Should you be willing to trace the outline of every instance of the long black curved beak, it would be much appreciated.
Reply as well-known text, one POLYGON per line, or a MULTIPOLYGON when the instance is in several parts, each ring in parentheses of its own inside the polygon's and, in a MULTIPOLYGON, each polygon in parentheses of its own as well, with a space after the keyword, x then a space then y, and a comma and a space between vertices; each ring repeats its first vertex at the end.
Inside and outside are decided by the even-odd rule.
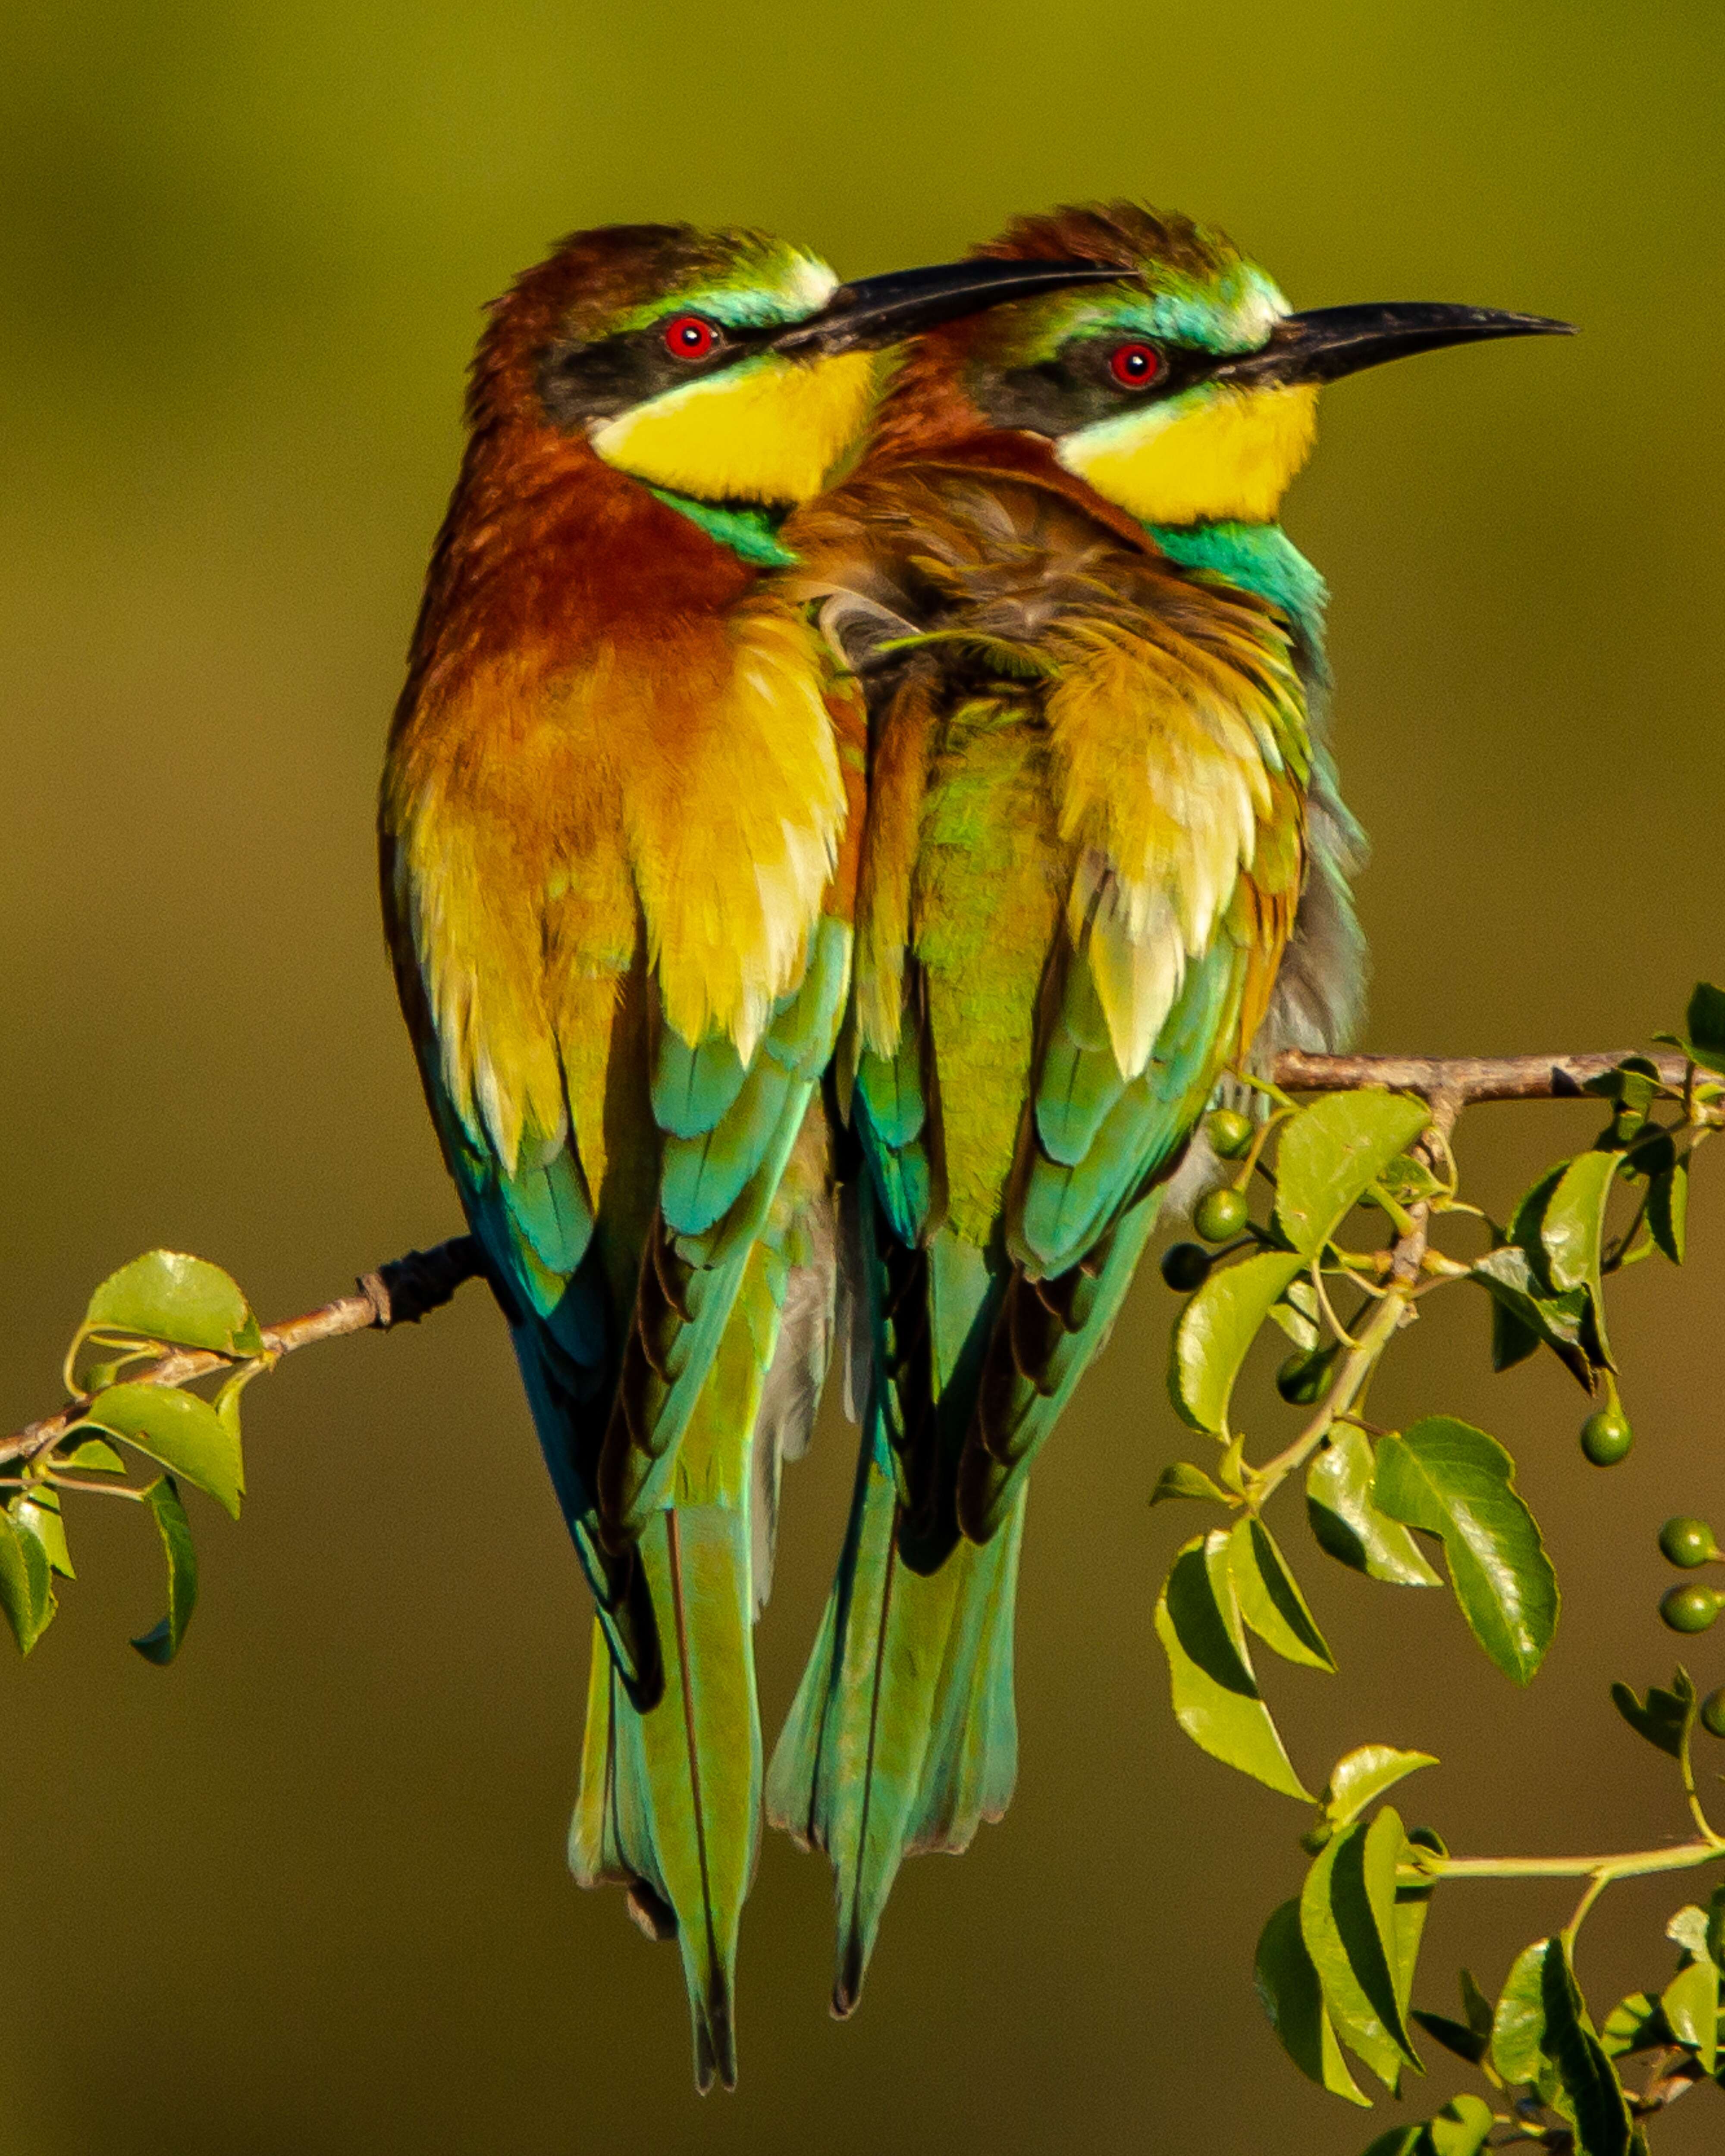
POLYGON ((1265 348, 1224 362, 1210 372, 1213 378, 1243 387, 1326 382, 1396 358, 1461 344, 1518 336, 1575 334, 1575 326, 1555 319, 1443 303, 1380 303, 1319 309, 1290 315, 1279 321, 1265 348))
POLYGON ((768 348, 788 356, 810 357, 883 348, 935 326, 1013 300, 1091 282, 1118 282, 1129 274, 1116 267, 1081 261, 1025 261, 985 258, 886 274, 841 286, 819 313, 773 336, 768 348))

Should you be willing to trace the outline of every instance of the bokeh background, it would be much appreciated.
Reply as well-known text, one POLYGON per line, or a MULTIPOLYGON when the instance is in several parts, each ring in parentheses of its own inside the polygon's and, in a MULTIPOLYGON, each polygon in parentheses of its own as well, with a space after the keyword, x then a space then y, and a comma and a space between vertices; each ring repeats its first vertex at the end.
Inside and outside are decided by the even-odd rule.
MULTIPOLYGON (((1697 975, 1725 972, 1718 876, 1722 745, 1721 19, 1714 4, 1173 5, 1017 0, 839 8, 340 0, 104 0, 80 10, 14 0, 0 29, 0 1427, 50 1405, 59 1346, 96 1279, 152 1244, 194 1249, 229 1265, 270 1317, 338 1293, 356 1270, 456 1225, 393 1003, 374 915, 371 802, 421 568, 457 459, 459 382, 482 301, 564 228, 642 217, 753 221, 809 238, 851 272, 949 256, 1021 208, 1126 191, 1222 223, 1305 305, 1410 296, 1497 303, 1573 317, 1583 338, 1445 354, 1335 390, 1290 526, 1332 579, 1343 772, 1378 851, 1360 895, 1378 956, 1371 1045, 1445 1051, 1630 1045, 1676 1018, 1697 975)), ((1160 1384, 1172 1300, 1151 1275, 1036 1480, 1021 1599, 1021 1790, 964 1861, 906 1869, 857 2020, 828 2019, 829 1874, 776 1838, 766 1846, 743 1943, 741 2093, 696 2103, 676 1965, 563 1872, 588 1620, 494 1312, 477 1289, 419 1332, 321 1348, 252 1394, 244 1524, 201 1510, 204 1600, 180 1665, 159 1673, 124 1645, 160 1612, 159 1558, 142 1522, 87 1502, 71 1519, 82 1577, 28 1666, 0 1655, 0 1917, 9 2025, 0 2057, 0 2145, 12 2156, 336 2156, 344 2151, 789 2150, 1353 2152, 1384 2126, 1317 2094, 1281 2060, 1250 1992, 1257 1927, 1300 1876, 1295 1810, 1202 1758, 1173 1730, 1149 1618, 1159 1568, 1193 1522, 1146 1506, 1178 1435, 1160 1384)), ((1481 1309, 1441 1314, 1400 1353, 1378 1412, 1449 1408, 1509 1439, 1568 1591, 1548 1671, 1524 1697, 1485 1666, 1448 1600, 1370 1587, 1308 1553, 1302 1568, 1345 1674, 1272 1677, 1296 1755, 1315 1784, 1345 1745, 1378 1738, 1442 1753, 1409 1806, 1467 1851, 1634 1846, 1683 1826, 1664 1765, 1615 1722, 1605 1682, 1669 1676, 1653 1533, 1667 1512, 1720 1510, 1725 1200, 1702 1175, 1690 1266, 1632 1275, 1616 1301, 1638 1449, 1609 1476, 1579 1460, 1580 1397, 1553 1368, 1488 1377, 1481 1309)), ((791 1487, 778 1590, 759 1642, 768 1725, 787 1706, 839 1536, 852 1440, 835 1410, 791 1487)), ((1423 2000, 1440 2006, 1464 1955, 1488 1984, 1567 1907, 1566 1890, 1455 1888, 1428 1929, 1423 2000)), ((1670 1887, 1615 1895, 1589 1928, 1583 1972, 1600 2002, 1666 1969, 1670 1887)), ((1591 1125, 1573 1108, 1472 1113, 1464 1162, 1499 1203, 1591 1125)), ((1721 2100, 1704 2091, 1672 2116, 1666 2151, 1719 2146, 1721 2100)))

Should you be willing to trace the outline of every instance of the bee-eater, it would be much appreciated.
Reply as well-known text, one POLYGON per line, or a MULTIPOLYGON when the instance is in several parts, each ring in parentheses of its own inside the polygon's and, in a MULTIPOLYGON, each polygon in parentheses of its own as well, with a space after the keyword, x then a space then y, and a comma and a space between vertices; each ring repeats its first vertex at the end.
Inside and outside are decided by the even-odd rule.
POLYGON ((854 998, 836 1074, 865 1156, 859 1243, 873 1363, 853 1512, 824 1625, 768 1775, 768 1816, 833 1861, 839 1920, 834 2010, 855 2005, 886 1893, 906 1853, 959 1849, 1009 1802, 1017 1770, 1012 1626, 1028 1467, 1107 1334, 1192 1130, 1229 1066, 1290 1045, 1335 1049, 1356 1022, 1363 961, 1347 886, 1360 845, 1324 747, 1323 584, 1277 522, 1283 495, 1310 451, 1321 385, 1401 353, 1564 327, 1542 319, 1447 305, 1368 305, 1292 314, 1273 284, 1219 234, 1118 204, 1020 220, 982 253, 996 259, 1091 259, 1118 280, 1026 300, 918 338, 853 475, 788 521, 784 534, 868 690, 869 799, 857 885, 854 998))
POLYGON ((807 608, 774 587, 788 555, 776 529, 853 443, 871 405, 878 352, 926 324, 1093 269, 970 261, 845 286, 814 255, 757 233, 644 225, 576 234, 495 304, 472 370, 465 457, 434 555, 388 749, 380 806, 381 885, 398 989, 444 1152, 509 1324, 543 1452, 598 1609, 581 1786, 569 1842, 577 1877, 622 1881, 644 1928, 679 1939, 693 2014, 697 2084, 736 2077, 732 1990, 738 1917, 757 1842, 761 1748, 748 1630, 767 1580, 779 1458, 806 1433, 830 1336, 830 1177, 823 1116, 806 1112, 830 1055, 848 986, 865 718, 807 608))

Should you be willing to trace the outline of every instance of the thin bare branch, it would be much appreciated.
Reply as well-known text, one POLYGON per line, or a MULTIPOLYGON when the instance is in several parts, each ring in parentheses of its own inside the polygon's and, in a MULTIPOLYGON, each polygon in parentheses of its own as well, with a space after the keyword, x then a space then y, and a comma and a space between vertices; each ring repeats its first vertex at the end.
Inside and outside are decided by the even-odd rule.
MULTIPOLYGON (((1276 1060, 1272 1074, 1276 1084, 1289 1092, 1324 1092, 1378 1086, 1424 1094, 1434 1102, 1445 1130, 1461 1106, 1481 1101, 1576 1097, 1587 1081, 1615 1068, 1632 1050, 1574 1055, 1443 1058, 1378 1055, 1321 1056, 1289 1050, 1276 1060)), ((358 1291, 264 1330, 264 1355, 273 1359, 320 1341, 418 1320, 450 1299, 458 1286, 485 1270, 477 1244, 464 1235, 423 1252, 413 1251, 360 1277, 358 1291)), ((54 1414, 0 1441, 0 1463, 30 1460, 49 1449, 78 1420, 89 1402, 81 1395, 54 1414)), ((172 1354, 126 1374, 129 1382, 176 1386, 232 1364, 215 1354, 187 1352, 172 1354)), ((1688 1067, 1682 1055, 1667 1053, 1651 1058, 1666 1084, 1681 1089, 1688 1067)))
MULTIPOLYGON (((1578 1097, 1587 1081, 1604 1075, 1636 1051, 1627 1050, 1570 1055, 1437 1058, 1367 1055, 1327 1056, 1289 1050, 1277 1059, 1271 1075, 1278 1086, 1289 1092, 1340 1091, 1378 1086, 1436 1096, 1447 1094, 1461 1106, 1478 1102, 1578 1097)), ((1688 1065, 1683 1055, 1667 1052, 1647 1057, 1666 1084, 1681 1091, 1688 1065)))
MULTIPOLYGON (((370 1329, 388 1329, 404 1322, 414 1322, 450 1300, 459 1286, 484 1270, 479 1247, 472 1237, 463 1235, 424 1251, 413 1250, 360 1277, 357 1292, 263 1329, 264 1356, 272 1361, 315 1342, 370 1329)), ((0 1462, 29 1460, 50 1448, 80 1418, 89 1405, 89 1395, 80 1395, 54 1414, 0 1441, 0 1462)), ((209 1353, 186 1351, 170 1355, 127 1373, 127 1382, 175 1385, 234 1365, 232 1359, 209 1353)))

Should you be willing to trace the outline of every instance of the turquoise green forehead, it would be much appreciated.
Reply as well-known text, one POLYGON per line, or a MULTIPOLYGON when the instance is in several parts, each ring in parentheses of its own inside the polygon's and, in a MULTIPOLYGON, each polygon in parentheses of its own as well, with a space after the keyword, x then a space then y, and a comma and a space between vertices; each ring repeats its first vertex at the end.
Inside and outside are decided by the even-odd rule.
POLYGON ((698 260, 680 265, 680 274, 659 295, 615 318, 614 333, 629 334, 682 310, 698 312, 731 329, 760 328, 794 322, 819 310, 838 285, 836 273, 815 254, 767 234, 746 229, 714 233, 698 260))
POLYGON ((1288 312, 1287 302, 1272 280, 1256 264, 1234 254, 1199 275, 1147 258, 1142 269, 1142 283, 1077 287, 1035 302, 1003 309, 998 319, 1005 350, 993 355, 1019 367, 1047 362, 1072 338, 1107 336, 1166 341, 1219 353, 1253 351, 1265 343, 1276 321, 1288 312))

